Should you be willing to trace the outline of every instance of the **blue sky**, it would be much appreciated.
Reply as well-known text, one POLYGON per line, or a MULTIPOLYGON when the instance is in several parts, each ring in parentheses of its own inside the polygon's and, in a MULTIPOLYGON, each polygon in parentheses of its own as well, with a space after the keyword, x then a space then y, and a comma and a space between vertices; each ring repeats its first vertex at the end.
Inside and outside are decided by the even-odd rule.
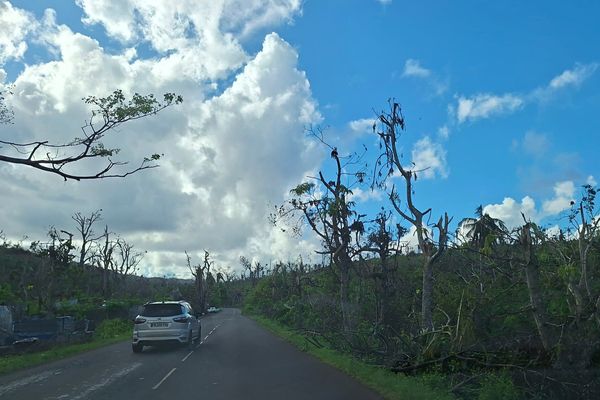
POLYGON ((536 89, 546 86, 555 77, 579 64, 594 65, 600 53, 599 28, 595 21, 600 12, 599 3, 583 2, 566 8, 564 2, 395 2, 383 6, 363 1, 306 2, 302 17, 281 33, 300 50, 300 66, 307 71, 315 96, 323 107, 325 122, 339 127, 352 118, 370 116, 370 109, 384 107, 386 98, 393 96, 403 105, 410 136, 435 135, 440 126, 447 125, 451 135, 443 144, 446 149, 449 173, 446 179, 424 182, 416 189, 423 200, 441 210, 448 209, 456 216, 466 216, 479 204, 499 203, 506 195, 520 199, 528 194, 540 200, 553 196, 553 186, 556 181, 573 180, 580 184, 590 175, 598 174, 597 153, 600 123, 596 111, 600 106, 600 79, 595 73, 579 86, 566 88, 542 101, 526 104, 517 111, 457 125, 448 119, 447 106, 456 103, 455 97, 486 93, 498 95, 509 93, 526 96, 536 89), (540 155, 532 155, 513 144, 524 140, 528 132, 534 133, 545 142, 540 155), (430 71, 430 77, 423 79, 401 76, 407 59, 418 60, 420 65, 430 71), (436 85, 444 85, 445 92, 436 94, 436 85))
MULTIPOLYGON (((27 204, 43 211, 17 222, 16 213, 2 215, 4 230, 15 237, 43 230, 50 224, 68 224, 70 212, 103 208, 105 220, 149 253, 147 273, 160 274, 165 268, 178 275, 184 249, 193 251, 212 250, 223 263, 232 265, 240 254, 258 258, 282 258, 313 249, 314 243, 308 236, 302 241, 280 237, 263 220, 271 205, 283 202, 288 189, 317 169, 329 170, 330 161, 323 150, 304 136, 303 127, 311 123, 329 127, 327 139, 344 154, 368 145, 370 158, 376 155, 375 137, 364 128, 391 96, 402 105, 408 128, 401 142, 407 163, 417 160, 420 167, 429 168, 415 186, 418 206, 434 209, 434 216, 446 211, 457 220, 472 215, 477 206, 513 225, 520 221, 520 211, 548 227, 559 223, 570 200, 577 197, 581 185, 599 179, 600 103, 600 3, 591 1, 564 2, 554 1, 460 1, 286 0, 254 1, 182 2, 174 12, 162 1, 150 6, 136 0, 112 3, 105 1, 0 1, 0 19, 26 15, 22 36, 0 29, 0 75, 6 84, 14 84, 15 126, 0 128, 9 138, 35 137, 50 118, 75 130, 86 112, 75 100, 83 95, 111 91, 111 84, 132 91, 181 91, 186 99, 184 108, 166 114, 159 141, 169 152, 159 174, 130 178, 127 189, 140 203, 130 224, 123 222, 133 211, 115 195, 124 189, 118 182, 91 185, 59 182, 33 171, 1 167, 0 182, 13 192, 35 196, 35 191, 24 191, 27 185, 70 192, 63 215, 48 215, 52 202, 27 204), (200 212, 194 229, 186 224, 187 216, 209 204, 225 204, 224 209, 200 212), (250 119, 238 105, 249 99, 253 115, 250 119), (157 206, 162 203, 181 204, 182 213, 157 206), (69 58, 70 48, 81 50, 79 58, 69 58), (197 231, 213 232, 207 236, 190 234, 197 231), (18 43, 27 45, 24 51, 15 50, 18 43), (219 234, 232 240, 214 241, 219 234), (211 153, 221 161, 211 165, 211 153), (240 142, 239 150, 227 146, 240 142), (103 192, 90 198, 89 191, 103 192)), ((366 210, 377 210, 384 203, 376 197, 359 205, 366 210)), ((156 128, 142 123, 131 130, 156 128)), ((131 146, 150 147, 132 140, 131 146)))

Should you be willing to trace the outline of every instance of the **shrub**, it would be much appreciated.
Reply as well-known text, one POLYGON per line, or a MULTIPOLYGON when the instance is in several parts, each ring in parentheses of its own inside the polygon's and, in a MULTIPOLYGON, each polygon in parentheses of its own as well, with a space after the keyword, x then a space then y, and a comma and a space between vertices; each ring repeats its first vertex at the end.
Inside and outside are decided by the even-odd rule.
POLYGON ((129 321, 121 319, 108 319, 101 322, 97 328, 95 332, 96 337, 103 339, 113 338, 118 336, 125 335, 131 333, 131 324, 129 321))
POLYGON ((522 397, 520 392, 518 389, 513 383, 508 374, 489 374, 482 380, 478 398, 480 400, 517 400, 522 397))

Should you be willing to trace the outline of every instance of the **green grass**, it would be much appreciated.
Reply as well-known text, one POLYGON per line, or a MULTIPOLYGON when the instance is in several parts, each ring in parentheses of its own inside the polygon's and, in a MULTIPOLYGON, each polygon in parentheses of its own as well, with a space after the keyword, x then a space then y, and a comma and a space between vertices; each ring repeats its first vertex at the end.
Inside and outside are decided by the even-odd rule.
POLYGON ((350 356, 328 348, 319 348, 307 342, 302 335, 296 333, 278 323, 260 316, 250 315, 248 316, 267 329, 304 351, 346 373, 380 394, 387 400, 409 400, 454 399, 456 398, 444 390, 432 388, 425 383, 426 378, 410 377, 394 373, 383 368, 367 364, 350 356))
POLYGON ((10 373, 22 369, 66 358, 70 356, 126 340, 131 337, 131 331, 130 324, 107 320, 99 326, 92 341, 83 343, 58 345, 47 350, 39 352, 16 355, 11 355, 0 357, 0 375, 10 373), (116 325, 121 329, 115 329, 116 325))

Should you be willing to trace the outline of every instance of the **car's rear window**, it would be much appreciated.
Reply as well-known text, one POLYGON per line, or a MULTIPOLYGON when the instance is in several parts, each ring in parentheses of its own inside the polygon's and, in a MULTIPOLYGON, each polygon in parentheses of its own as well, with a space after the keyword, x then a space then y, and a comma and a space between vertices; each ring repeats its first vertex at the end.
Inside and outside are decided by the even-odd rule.
POLYGON ((149 317, 165 317, 170 316, 179 315, 183 313, 181 305, 177 304, 149 304, 145 305, 141 315, 149 317))

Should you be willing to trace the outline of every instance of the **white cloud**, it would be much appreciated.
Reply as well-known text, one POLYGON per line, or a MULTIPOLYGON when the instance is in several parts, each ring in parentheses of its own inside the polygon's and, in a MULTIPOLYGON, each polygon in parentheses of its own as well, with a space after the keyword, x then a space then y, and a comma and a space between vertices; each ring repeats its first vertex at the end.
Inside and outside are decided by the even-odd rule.
POLYGON ((7 1, 0 1, 0 66, 4 64, 7 60, 14 59, 20 59, 24 54, 28 47, 25 40, 27 36, 36 26, 35 20, 30 13, 18 8, 13 7, 11 3, 7 1))
POLYGON ((83 23, 103 25, 108 35, 116 39, 127 43, 139 40, 149 41, 155 49, 162 52, 192 45, 215 48, 219 46, 239 47, 234 38, 248 36, 257 30, 291 20, 293 16, 301 12, 301 0, 220 0, 208 1, 182 0, 175 2, 150 2, 142 0, 76 0, 77 4, 82 8, 86 15, 83 19, 83 23))
POLYGON ((521 213, 523 213, 527 219, 530 219, 536 223, 539 219, 534 200, 530 196, 526 196, 519 202, 515 201, 513 198, 507 197, 499 204, 492 204, 486 205, 483 209, 483 213, 495 218, 502 220, 509 229, 512 229, 519 226, 523 226, 524 222, 521 213))
POLYGON ((489 117, 495 115, 512 112, 523 106, 524 102, 522 98, 516 95, 511 94, 507 94, 500 96, 489 94, 478 94, 469 98, 461 96, 458 98, 457 117, 459 124, 469 120, 473 121, 475 120, 489 117))
POLYGON ((597 182, 594 177, 595 176, 589 175, 586 181, 587 184, 592 186, 593 187, 597 186, 597 182))
POLYGON ((546 229, 546 235, 550 238, 556 238, 560 236, 561 232, 561 230, 559 226, 558 225, 554 225, 546 229))
POLYGON ((351 131, 357 134, 369 133, 373 133, 373 126, 375 122, 375 118, 364 118, 362 119, 354 120, 349 122, 348 125, 351 131))
POLYGON ((525 133, 525 134, 521 143, 520 142, 520 147, 528 154, 532 155, 536 157, 541 157, 545 155, 550 145, 549 141, 546 135, 541 133, 538 133, 534 131, 529 131, 525 133))
POLYGON ((578 87, 582 85, 584 81, 590 78, 598 68, 599 64, 597 63, 591 63, 589 64, 576 64, 572 69, 568 69, 553 78, 546 86, 540 87, 532 91, 528 96, 530 101, 545 102, 549 101, 555 97, 557 93, 565 90, 570 87, 578 87))
POLYGON ((425 78, 429 77, 431 75, 431 71, 421 66, 420 61, 413 59, 407 59, 404 67, 403 76, 408 76, 412 77, 425 78))
POLYGON ((573 199, 575 192, 575 185, 573 181, 563 181, 555 183, 553 190, 554 194, 553 197, 542 202, 542 210, 537 210, 535 200, 529 196, 526 196, 519 202, 510 197, 504 198, 503 202, 499 204, 491 204, 487 205, 483 208, 483 212, 489 214, 491 217, 501 219, 506 225, 510 229, 523 225, 524 222, 521 213, 523 213, 528 220, 538 223, 546 218, 553 217, 570 208, 570 203, 573 199))
POLYGON ((448 175, 446 159, 446 152, 441 144, 432 142, 430 138, 427 136, 415 143, 412 152, 412 161, 414 164, 413 170, 417 171, 418 176, 427 179, 433 178, 437 175, 445 179, 448 175))
POLYGON ((458 97, 458 104, 455 111, 455 107, 449 104, 449 110, 452 115, 456 115, 459 124, 470 120, 488 118, 495 115, 510 113, 517 111, 527 103, 543 102, 549 100, 558 91, 568 87, 579 86, 595 72, 600 64, 596 63, 589 64, 577 64, 571 69, 566 70, 551 80, 547 86, 539 87, 524 94, 508 93, 501 96, 487 93, 474 95, 469 97, 461 96, 458 97))
POLYGON ((127 0, 109 1, 105 1, 75 0, 76 4, 82 8, 86 16, 82 18, 82 22, 89 25, 100 23, 104 25, 108 35, 119 40, 128 42, 136 38, 139 34, 135 19, 135 4, 127 0))
POLYGON ((555 184, 553 189, 555 194, 554 198, 547 200, 543 202, 543 211, 545 215, 554 215, 558 214, 563 211, 570 208, 570 204, 574 199, 575 189, 575 185, 573 181, 563 181, 555 184))
POLYGON ((207 79, 223 79, 246 62, 248 57, 240 43, 240 39, 264 28, 288 21, 301 12, 301 0, 228 0, 202 1, 185 0, 174 2, 152 2, 144 0, 77 0, 77 4, 81 7, 86 15, 82 20, 87 24, 102 24, 108 35, 126 44, 148 43, 163 56, 158 64, 154 67, 160 75, 175 78, 179 72, 198 80, 207 79))
POLYGON ((384 193, 379 190, 363 190, 357 187, 352 189, 352 194, 348 196, 348 201, 362 202, 366 202, 370 200, 380 201, 384 197, 384 193))
POLYGON ((387 5, 392 3, 392 0, 375 0, 378 2, 383 5, 387 5))
MULTIPOLYGON (((407 253, 411 251, 415 252, 419 252, 419 246, 418 239, 415 226, 410 225, 408 231, 405 235, 400 238, 400 244, 403 252, 407 253)), ((434 232, 428 225, 425 229, 429 238, 433 238, 435 241, 434 232)))
MULTIPOLYGON (((80 134, 80 126, 89 114, 80 99, 88 94, 102 96, 119 87, 129 94, 134 92, 159 94, 171 90, 183 95, 184 103, 153 117, 122 126, 106 144, 121 147, 120 159, 136 161, 149 154, 164 153, 160 168, 136 174, 126 179, 74 183, 27 168, 8 164, 0 164, 0 193, 2 229, 13 236, 29 235, 41 238, 49 225, 70 229, 72 222, 69 216, 76 211, 89 212, 102 207, 105 224, 147 252, 143 273, 161 274, 165 269, 179 276, 186 275, 184 249, 200 257, 204 248, 214 254, 218 265, 236 266, 240 254, 267 260, 271 257, 296 258, 300 252, 310 253, 315 243, 280 236, 267 220, 270 204, 282 203, 286 193, 320 163, 320 152, 313 150, 314 143, 304 136, 304 126, 321 120, 307 77, 298 67, 298 53, 276 34, 268 34, 256 56, 247 56, 235 35, 218 30, 225 20, 221 19, 211 32, 222 37, 238 55, 216 67, 213 60, 203 58, 183 41, 182 47, 153 58, 145 59, 133 56, 129 44, 119 53, 108 54, 97 41, 56 23, 54 13, 49 11, 40 30, 41 43, 55 50, 55 60, 28 65, 16 79, 13 101, 16 116, 14 125, 6 131, 12 140, 43 138, 57 142, 69 140, 80 134), (224 73, 231 83, 216 97, 210 97, 210 90, 202 81, 224 73), (185 67, 192 58, 196 65, 185 67), (235 69, 241 59, 244 68, 235 69)), ((240 36, 250 26, 267 23, 259 21, 238 22, 236 30, 240 36)), ((211 52, 221 51, 210 47, 211 52)))
POLYGON ((560 89, 569 86, 576 86, 580 85, 583 81, 587 79, 595 72, 598 67, 598 63, 586 64, 588 65, 580 64, 576 64, 574 68, 569 70, 566 70, 559 75, 555 77, 551 80, 549 84, 549 88, 554 89, 560 89))
POLYGON ((437 132, 439 137, 443 139, 448 139, 450 135, 450 130, 448 126, 446 125, 444 125, 440 127, 437 132))
POLYGON ((440 96, 447 90, 448 86, 447 82, 441 80, 430 70, 422 66, 419 60, 413 59, 407 59, 405 63, 403 72, 401 76, 411 78, 416 78, 424 80, 427 84, 433 91, 436 96, 440 96))

